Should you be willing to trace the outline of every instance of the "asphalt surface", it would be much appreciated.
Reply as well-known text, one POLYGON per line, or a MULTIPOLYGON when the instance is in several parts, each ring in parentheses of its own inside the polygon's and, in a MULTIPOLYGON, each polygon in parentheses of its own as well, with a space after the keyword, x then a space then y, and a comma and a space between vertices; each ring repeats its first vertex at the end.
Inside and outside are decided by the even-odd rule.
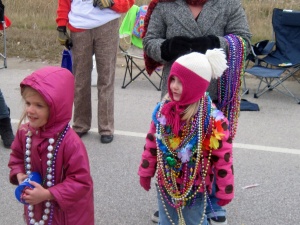
MULTIPOLYGON (((253 98, 254 89, 258 81, 248 75, 245 80, 251 92, 242 97, 259 105, 260 111, 252 112, 243 110, 240 114, 238 128, 234 144, 235 192, 235 199, 227 206, 228 224, 233 225, 293 225, 300 224, 300 138, 300 106, 294 100, 275 91, 270 92, 257 99, 253 98)), ((152 225, 150 218, 156 207, 156 195, 153 179, 151 191, 147 192, 140 187, 137 172, 146 134, 149 127, 152 110, 160 98, 160 94, 142 75, 125 89, 121 88, 124 72, 123 61, 118 59, 118 65, 115 86, 115 134, 114 141, 109 144, 101 144, 97 129, 96 109, 97 97, 96 88, 92 86, 93 116, 92 125, 93 129, 87 135, 82 138, 87 148, 90 160, 91 170, 94 183, 95 213, 96 225, 152 225)), ((20 95, 19 84, 24 77, 38 68, 46 66, 46 63, 38 62, 30 62, 15 58, 8 60, 8 68, 0 70, 0 87, 10 108, 14 131, 16 131, 23 107, 20 95)), ((0 142, 0 225, 19 225, 24 224, 22 220, 23 206, 15 198, 14 194, 15 186, 11 185, 8 180, 9 170, 7 166, 10 150, 3 147, 0 142)), ((300 85, 295 81, 287 81, 287 86, 300 98, 300 85)), ((158 83, 158 78, 152 77, 153 81, 158 83)))

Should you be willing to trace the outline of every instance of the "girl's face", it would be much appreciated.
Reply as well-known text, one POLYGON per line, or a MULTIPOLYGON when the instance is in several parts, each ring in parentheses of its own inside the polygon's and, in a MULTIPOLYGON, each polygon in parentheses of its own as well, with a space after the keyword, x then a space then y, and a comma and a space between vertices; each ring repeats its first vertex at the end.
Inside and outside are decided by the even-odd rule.
POLYGON ((30 126, 36 129, 41 127, 43 126, 47 123, 49 116, 49 108, 47 104, 44 100, 43 98, 38 92, 31 90, 30 93, 26 94, 25 98, 24 96, 26 106, 25 107, 26 115, 29 121, 30 126))
POLYGON ((181 97, 182 93, 182 84, 178 77, 174 76, 172 76, 171 79, 170 85, 170 89, 172 93, 174 101, 179 101, 181 97))

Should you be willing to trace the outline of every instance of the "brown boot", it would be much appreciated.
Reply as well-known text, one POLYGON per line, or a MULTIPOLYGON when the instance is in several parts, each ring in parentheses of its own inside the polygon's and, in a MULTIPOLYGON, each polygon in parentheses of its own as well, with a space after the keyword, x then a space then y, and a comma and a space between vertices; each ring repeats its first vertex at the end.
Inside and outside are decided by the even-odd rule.
POLYGON ((4 145, 4 147, 9 148, 10 148, 12 143, 14 139, 14 136, 11 124, 11 121, 9 117, 1 119, 0 120, 0 135, 4 145))

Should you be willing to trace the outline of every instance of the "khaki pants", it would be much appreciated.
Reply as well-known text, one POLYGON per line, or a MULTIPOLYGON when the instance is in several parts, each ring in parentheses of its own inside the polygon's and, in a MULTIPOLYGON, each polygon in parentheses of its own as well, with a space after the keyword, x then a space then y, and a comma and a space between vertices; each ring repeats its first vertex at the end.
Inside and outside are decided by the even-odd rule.
POLYGON ((94 53, 95 55, 97 72, 98 74, 97 80, 98 98, 98 131, 100 135, 109 135, 114 133, 114 90, 115 72, 117 53, 119 40, 119 36, 118 32, 119 28, 119 19, 115 19, 99 27, 81 32, 71 32, 71 36, 73 43, 72 53, 73 71, 75 78, 75 89, 73 129, 77 132, 87 132, 91 127, 92 112, 91 93, 91 75, 93 67, 93 61, 92 57, 94 53))

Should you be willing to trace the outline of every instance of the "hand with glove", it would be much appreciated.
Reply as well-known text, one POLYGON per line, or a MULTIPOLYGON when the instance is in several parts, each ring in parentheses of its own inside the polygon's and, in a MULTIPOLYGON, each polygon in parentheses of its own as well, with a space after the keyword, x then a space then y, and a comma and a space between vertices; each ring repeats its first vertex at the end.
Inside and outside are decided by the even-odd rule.
POLYGON ((149 191, 151 188, 151 184, 150 186, 151 182, 151 177, 140 177, 140 185, 147 191, 149 191))
POLYGON ((57 27, 58 35, 58 41, 59 41, 61 45, 64 45, 69 51, 73 46, 73 44, 71 39, 68 33, 67 34, 66 26, 59 26, 57 27))
POLYGON ((224 206, 230 203, 231 201, 232 200, 227 200, 221 199, 216 203, 220 206, 224 206))
POLYGON ((93 6, 96 7, 98 6, 100 9, 109 8, 113 6, 114 5, 114 1, 112 0, 93 0, 93 6))
POLYGON ((193 52, 198 52, 204 54, 205 54, 208 49, 220 48, 220 41, 218 37, 214 35, 207 35, 209 36, 204 36, 195 38, 191 38, 191 43, 192 47, 191 47, 193 52))
POLYGON ((160 48, 161 50, 161 57, 166 61, 170 61, 178 58, 179 57, 188 53, 191 52, 192 45, 191 44, 191 40, 189 37, 179 36, 175 36, 175 37, 168 39, 167 39, 162 43, 160 48))

